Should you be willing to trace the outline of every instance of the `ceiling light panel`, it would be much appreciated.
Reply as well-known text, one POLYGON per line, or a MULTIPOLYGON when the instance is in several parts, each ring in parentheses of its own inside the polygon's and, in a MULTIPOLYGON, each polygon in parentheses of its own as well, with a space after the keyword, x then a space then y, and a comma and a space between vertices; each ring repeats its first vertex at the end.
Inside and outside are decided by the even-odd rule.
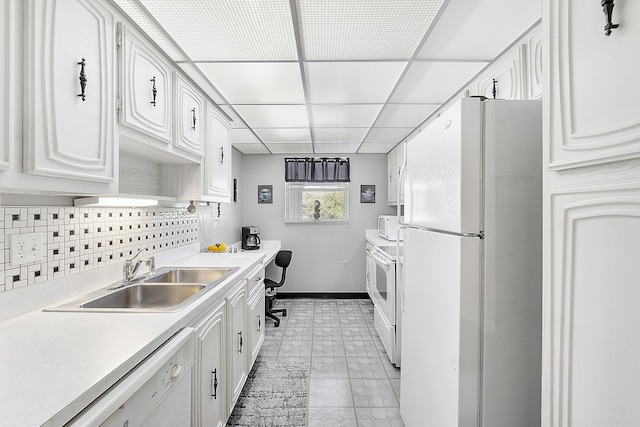
POLYGON ((388 143, 372 142, 364 142, 359 148, 357 152, 360 153, 381 153, 386 154, 397 145, 396 143, 386 142, 388 143))
POLYGON ((309 127, 306 105, 235 105, 234 107, 248 125, 252 128, 298 128, 309 127))
POLYGON ((174 61, 183 61, 188 58, 182 53, 160 28, 139 3, 134 0, 115 0, 115 3, 142 29, 168 56, 174 61))
POLYGON ((255 132, 263 142, 268 143, 311 143, 311 137, 309 128, 291 129, 261 129, 253 128, 255 132))
POLYGON ((383 104, 359 105, 333 105, 315 104, 310 106, 314 127, 340 128, 345 127, 370 127, 380 111, 383 104))
POLYGON ((305 60, 347 60, 362 59, 377 60, 410 59, 419 45, 442 5, 443 0, 296 0, 305 60))
POLYGON ((440 104, 387 104, 382 111, 375 123, 374 127, 388 127, 415 128, 426 119, 435 111, 440 107, 440 104))
POLYGON ((398 128, 371 128, 370 131, 365 140, 365 142, 369 142, 376 143, 380 142, 385 143, 390 143, 388 142, 396 143, 400 141, 415 129, 412 127, 400 127, 398 128))
POLYGON ((314 152, 312 144, 309 143, 305 144, 300 143, 300 144, 274 143, 267 144, 270 151, 275 154, 289 154, 308 153, 312 153, 314 152))
POLYGON ((199 68, 227 100, 230 104, 304 104, 305 100, 299 64, 295 62, 282 63, 272 62, 254 63, 226 63, 197 63, 199 68))
POLYGON ((406 66, 408 62, 317 62, 305 64, 307 80, 310 91, 310 102, 315 103, 384 103, 388 98, 396 83, 406 66))
POLYGON ((369 128, 316 128, 314 130, 314 141, 323 143, 326 142, 362 142, 364 138, 369 130, 369 128))
POLYGON ((483 62, 413 62, 402 79, 390 101, 394 103, 443 103, 470 81, 487 63, 483 62))
POLYGON ((289 0, 139 0, 153 15, 192 60, 237 61, 297 60, 297 52, 289 0))
POLYGON ((244 154, 269 154, 270 152, 263 144, 247 143, 233 143, 233 147, 237 149, 244 154))
POLYGON ((360 145, 361 144, 357 142, 351 143, 341 142, 343 143, 318 143, 314 144, 315 153, 321 153, 325 154, 334 153, 338 153, 342 154, 347 153, 355 153, 360 145))

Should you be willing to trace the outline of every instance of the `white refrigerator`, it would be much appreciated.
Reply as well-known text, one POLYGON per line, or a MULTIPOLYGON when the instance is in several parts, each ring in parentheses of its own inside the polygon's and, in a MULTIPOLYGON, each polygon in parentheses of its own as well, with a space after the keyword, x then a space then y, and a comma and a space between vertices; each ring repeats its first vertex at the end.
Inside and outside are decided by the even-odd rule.
POLYGON ((454 104, 407 144, 403 178, 405 187, 403 284, 401 293, 402 325, 401 413, 406 427, 540 427, 542 243, 542 152, 541 101, 509 101, 466 98, 454 104))

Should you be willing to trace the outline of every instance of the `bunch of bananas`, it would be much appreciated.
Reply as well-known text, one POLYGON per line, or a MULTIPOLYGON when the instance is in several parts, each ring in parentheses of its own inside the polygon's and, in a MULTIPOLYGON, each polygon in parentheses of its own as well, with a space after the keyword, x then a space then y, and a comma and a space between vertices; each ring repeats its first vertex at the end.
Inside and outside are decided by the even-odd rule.
POLYGON ((208 249, 209 252, 220 253, 226 253, 227 250, 226 245, 225 243, 216 243, 216 244, 209 246, 208 249))

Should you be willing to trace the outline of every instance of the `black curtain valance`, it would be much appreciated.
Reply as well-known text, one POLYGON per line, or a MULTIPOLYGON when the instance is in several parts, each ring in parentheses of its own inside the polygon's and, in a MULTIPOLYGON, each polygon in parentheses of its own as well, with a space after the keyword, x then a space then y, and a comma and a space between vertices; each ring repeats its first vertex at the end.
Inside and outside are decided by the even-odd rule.
POLYGON ((285 158, 285 182, 350 182, 350 167, 349 158, 308 157, 302 158, 285 158))

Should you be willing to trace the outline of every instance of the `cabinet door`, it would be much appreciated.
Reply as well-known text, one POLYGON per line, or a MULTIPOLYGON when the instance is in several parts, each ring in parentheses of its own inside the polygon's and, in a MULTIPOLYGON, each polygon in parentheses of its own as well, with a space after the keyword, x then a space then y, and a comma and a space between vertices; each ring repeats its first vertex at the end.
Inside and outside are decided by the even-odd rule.
POLYGON ((549 77, 545 76, 545 93, 543 97, 548 103, 550 121, 551 143, 549 158, 551 170, 559 170, 640 157, 640 86, 637 82, 640 75, 640 62, 636 53, 640 36, 640 26, 637 19, 640 15, 640 1, 615 3, 612 21, 621 25, 607 37, 604 32, 605 17, 599 4, 593 7, 573 1, 559 0, 550 0, 544 19, 546 32, 543 38, 548 44, 545 48, 545 67, 550 69, 549 77))
POLYGON ((257 357, 264 340, 265 332, 264 333, 265 315, 265 290, 263 285, 251 298, 249 302, 247 326, 249 330, 250 346, 251 353, 248 367, 248 371, 250 371, 257 357))
POLYGON ((229 361, 228 362, 230 375, 229 386, 229 412, 230 414, 239 396, 247 377, 248 357, 250 350, 246 341, 248 338, 246 329, 247 315, 247 305, 246 282, 241 285, 227 299, 227 308, 229 323, 227 344, 229 361))
POLYGON ((8 169, 12 167, 11 163, 12 149, 14 142, 16 144, 14 130, 14 110, 13 103, 15 100, 16 87, 14 79, 13 67, 16 42, 16 34, 17 20, 15 14, 16 5, 13 0, 5 0, 0 6, 0 22, 5 31, 0 31, 0 136, 0 169, 8 169))
POLYGON ((172 140, 172 68, 157 51, 142 37, 125 25, 119 23, 120 45, 120 91, 122 106, 120 117, 120 124, 155 138, 167 144, 171 144, 172 140))
POLYGON ((397 187, 402 184, 400 179, 401 177, 402 167, 404 162, 405 150, 405 143, 400 143, 395 149, 395 163, 396 185, 395 183, 397 198, 399 204, 404 204, 404 190, 403 186, 397 187))
POLYGON ((194 407, 197 422, 196 426, 223 427, 229 414, 226 402, 226 383, 227 376, 225 350, 226 352, 225 331, 226 323, 224 301, 214 308, 196 328, 196 368, 195 385, 196 389, 194 407))
POLYGON ((389 152, 387 161, 388 165, 387 177, 388 191, 388 204, 392 205, 397 203, 397 191, 395 167, 396 165, 396 153, 395 149, 389 152))
POLYGON ((371 298, 373 298, 373 293, 372 291, 375 285, 375 262, 371 255, 367 251, 365 259, 365 279, 366 289, 371 298))
POLYGON ((521 45, 516 47, 511 51, 502 56, 497 62, 489 66, 482 74, 478 80, 478 94, 490 98, 513 100, 523 99, 523 85, 524 55, 525 47, 521 45), (494 84, 495 79, 495 98, 493 94, 494 84))
POLYGON ((208 104, 207 109, 207 124, 205 168, 205 193, 211 201, 230 203, 231 201, 231 167, 232 159, 230 135, 229 123, 212 105, 208 104))
POLYGON ((179 74, 175 72, 176 96, 176 134, 174 145, 178 148, 185 150, 194 154, 202 155, 204 151, 204 145, 203 141, 204 133, 204 112, 205 104, 204 97, 189 83, 179 74))
MULTIPOLYGON (((640 352, 640 338, 637 332, 640 316, 638 305, 640 298, 640 265, 638 261, 640 234, 640 189, 625 189, 575 193, 555 191, 550 197, 550 205, 552 231, 547 255, 549 276, 553 284, 544 288, 544 310, 546 314, 543 346, 547 351, 543 356, 543 426, 604 426, 613 424, 621 426, 637 425, 640 415, 640 407, 637 400, 640 377, 637 356, 640 352)), ((585 186, 600 181, 601 168, 592 167, 583 175, 585 186)), ((616 174, 622 176, 634 172, 621 165, 616 174)), ((636 177, 640 167, 636 164, 636 177)))
POLYGON ((115 129, 115 97, 114 16, 103 3, 78 0, 41 1, 31 0, 25 3, 25 106, 24 110, 25 148, 25 172, 30 174, 106 183, 116 180, 115 151, 117 147, 115 129))

